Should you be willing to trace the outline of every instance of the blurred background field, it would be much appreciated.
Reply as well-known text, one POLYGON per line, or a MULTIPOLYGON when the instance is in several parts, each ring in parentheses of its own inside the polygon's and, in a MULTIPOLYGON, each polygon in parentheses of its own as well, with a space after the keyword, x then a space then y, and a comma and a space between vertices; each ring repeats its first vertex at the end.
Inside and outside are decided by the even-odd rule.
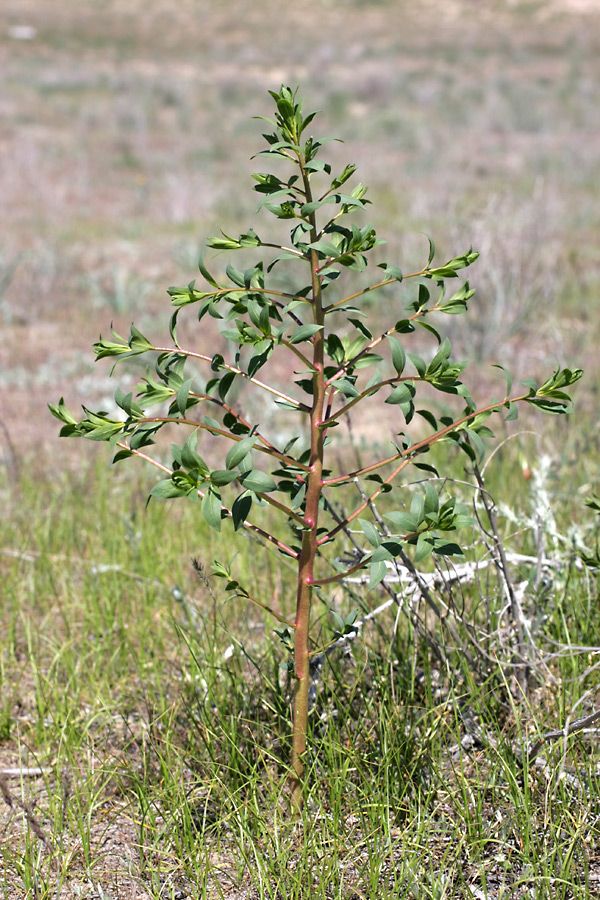
POLYGON ((595 338, 600 267, 598 186, 600 182, 600 12, 595 3, 571 2, 348 2, 318 0, 305 4, 222 0, 218 3, 90 0, 76 3, 6 1, 0 10, 0 201, 4 226, 0 240, 0 368, 4 455, 9 437, 19 452, 58 452, 55 424, 46 413, 45 402, 63 394, 71 405, 113 396, 106 366, 94 366, 89 344, 112 323, 126 333, 132 320, 155 336, 165 334, 168 313, 165 287, 197 277, 196 261, 206 235, 257 224, 248 174, 261 166, 249 158, 260 147, 260 123, 250 117, 270 110, 267 88, 299 83, 310 107, 323 109, 318 129, 350 143, 329 145, 333 160, 357 162, 359 179, 370 186, 376 230, 390 242, 386 255, 404 267, 423 263, 426 232, 435 238, 440 256, 462 252, 471 244, 483 254, 470 278, 477 291, 469 317, 454 334, 457 352, 486 365, 503 355, 517 377, 545 372, 557 363, 585 366, 586 379, 577 396, 593 405, 598 385, 595 338))
MULTIPOLYGON (((561 743, 545 774, 523 778, 511 754, 515 743, 597 706, 598 530, 584 499, 598 489, 600 218, 600 5, 592 0, 430 0, 307 0, 303 3, 235 0, 5 0, 0 7, 0 492, 3 514, 0 526, 0 772, 31 768, 31 779, 10 781, 10 790, 29 804, 51 852, 16 805, 0 807, 3 895, 7 900, 80 896, 134 899, 304 897, 311 878, 315 897, 329 898, 592 897, 600 879, 600 815, 595 797, 564 777, 566 763, 585 771, 586 786, 598 784, 598 746, 594 735, 572 741, 563 760, 561 743), (555 577, 534 583, 531 567, 516 568, 539 639, 569 647, 551 662, 552 682, 538 684, 519 718, 458 666, 452 689, 395 606, 356 644, 355 657, 334 659, 320 686, 308 815, 318 827, 302 847, 282 814, 287 705, 280 650, 267 620, 252 608, 224 602, 219 585, 205 578, 214 555, 233 557, 233 549, 199 522, 192 504, 144 504, 154 474, 123 466, 109 471, 107 447, 62 440, 46 406, 63 395, 69 406, 109 406, 117 383, 130 389, 140 372, 124 369, 111 383, 109 363, 94 364, 91 343, 111 328, 126 336, 131 322, 153 338, 168 334, 168 285, 190 282, 206 235, 260 228, 249 173, 260 169, 261 123, 251 117, 272 112, 267 90, 298 83, 309 107, 322 109, 314 131, 345 139, 327 146, 334 163, 356 162, 373 204, 371 216, 389 259, 409 271, 427 260, 426 232, 436 240, 439 261, 474 247, 482 256, 468 273, 476 293, 468 315, 450 321, 455 357, 473 360, 466 380, 479 401, 504 388, 489 366, 500 359, 519 378, 545 377, 559 364, 586 369, 574 391, 576 415, 563 420, 533 416, 522 425, 530 432, 495 456, 486 480, 500 507, 499 530, 509 549, 534 554, 543 547, 560 562, 555 577), (481 722, 494 743, 461 756, 465 709, 481 722)), ((292 576, 274 556, 257 566, 256 545, 242 538, 235 566, 257 591, 291 608, 292 576)), ((466 609, 478 610, 481 598, 504 604, 488 582, 466 592, 466 609)), ((361 441, 388 440, 379 421, 359 423, 361 441)), ((226 265, 218 254, 208 254, 211 271, 226 265)), ((329 610, 318 608, 324 631, 331 630, 329 610)), ((367 608, 382 599, 365 593, 357 602, 367 608)), ((377 328, 377 301, 368 310, 377 328)))

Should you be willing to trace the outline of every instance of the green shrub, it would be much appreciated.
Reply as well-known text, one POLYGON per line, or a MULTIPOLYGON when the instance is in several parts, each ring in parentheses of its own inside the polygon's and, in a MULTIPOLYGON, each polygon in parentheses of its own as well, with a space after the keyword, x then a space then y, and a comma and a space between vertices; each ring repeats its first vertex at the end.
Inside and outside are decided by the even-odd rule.
MULTIPOLYGON (((295 617, 290 620, 262 598, 252 596, 221 561, 214 564, 215 574, 226 579, 228 591, 265 609, 279 622, 276 632, 289 652, 289 667, 295 676, 290 777, 292 809, 301 809, 305 771, 311 658, 322 652, 310 635, 312 599, 358 570, 368 568, 370 590, 384 579, 389 563, 408 552, 417 565, 432 555, 461 556, 455 533, 472 522, 465 508, 434 486, 440 474, 423 458, 433 445, 448 441, 474 459, 481 453, 483 437, 492 435, 487 423, 493 414, 515 419, 521 402, 551 413, 571 412, 570 398, 563 390, 581 378, 581 370, 559 369, 540 386, 529 380, 514 394, 508 372, 504 397, 478 406, 461 380, 466 363, 453 360, 450 343, 437 330, 437 316, 463 314, 474 292, 467 281, 459 283, 459 274, 479 257, 472 249, 439 265, 434 263, 435 247, 430 239, 426 265, 406 275, 396 263, 378 262, 379 275, 369 282, 364 276, 373 250, 383 244, 371 224, 357 224, 368 204, 365 186, 346 187, 356 168, 348 164, 337 176, 320 156, 325 140, 305 136, 315 114, 304 115, 296 91, 283 87, 272 95, 277 109, 260 158, 286 168, 253 175, 262 208, 290 227, 288 240, 264 242, 252 228, 236 238, 223 234, 207 241, 213 251, 253 253, 254 264, 242 270, 228 264, 224 284, 198 263, 206 285, 168 289, 173 307, 168 346, 156 346, 132 325, 129 338, 101 339, 94 345, 98 359, 144 357, 154 363, 133 393, 116 392, 115 399, 124 415, 118 419, 84 408, 85 417, 78 422, 61 401, 49 408, 63 423, 61 434, 109 442, 116 461, 136 456, 154 464, 164 476, 150 491, 154 498, 190 498, 212 528, 249 529, 294 564, 297 576, 295 617), (397 436, 387 455, 352 469, 340 469, 335 438, 350 411, 363 404, 375 422, 381 398, 397 412, 397 436), (207 315, 222 323, 221 336, 232 346, 230 359, 204 346, 182 347, 176 335, 179 313, 192 306, 201 324, 207 315), (282 445, 252 417, 246 393, 233 391, 244 384, 288 422, 295 422, 294 437, 282 445), (389 308, 388 327, 376 335, 369 328, 361 302, 378 290, 389 308), (338 543, 352 523, 361 527, 363 552, 352 564, 340 563, 338 543), (152 449, 163 427, 177 423, 187 434, 184 442, 171 446, 170 463, 152 449), (394 487, 411 466, 424 472, 423 490, 414 493, 408 509, 394 487), (428 360, 406 349, 417 329, 425 330, 434 345, 428 360), (427 399, 432 389, 458 405, 458 411, 435 416, 427 399), (393 503, 385 505, 385 534, 373 514, 380 496, 391 491, 393 503), (199 433, 215 437, 213 458, 207 462, 198 451, 199 433), (294 373, 291 385, 281 386, 271 363, 279 357, 287 358, 283 372, 294 373), (276 275, 283 266, 297 272, 294 288, 281 288, 276 275), (404 308, 397 297, 407 281, 417 285, 404 308), (356 478, 369 485, 369 495, 356 497, 356 478), (347 294, 339 288, 350 276, 353 286, 347 294), (282 526, 276 530, 269 512, 277 513, 282 526), (446 292, 446 283, 458 285, 454 292, 446 292)), ((331 642, 355 629, 355 611, 339 621, 331 642)))

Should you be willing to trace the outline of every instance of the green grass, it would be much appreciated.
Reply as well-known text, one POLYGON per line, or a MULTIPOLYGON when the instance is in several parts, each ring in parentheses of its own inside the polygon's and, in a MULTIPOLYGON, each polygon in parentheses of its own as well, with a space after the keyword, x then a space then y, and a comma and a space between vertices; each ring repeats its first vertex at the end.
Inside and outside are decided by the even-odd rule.
MULTIPOLYGON (((93 889, 121 897, 198 897, 328 898, 593 897, 597 889, 599 824, 595 791, 598 754, 594 733, 543 746, 546 770, 520 763, 518 752, 535 733, 561 726, 594 679, 583 674, 593 659, 572 650, 548 663, 557 685, 533 681, 528 701, 511 700, 510 671, 490 667, 486 677, 474 676, 446 644, 452 669, 444 671, 401 615, 396 623, 396 607, 367 625, 349 654, 331 653, 322 671, 311 721, 310 775, 303 822, 289 821, 286 797, 290 686, 281 649, 262 613, 224 600, 219 582, 204 577, 214 556, 234 556, 227 535, 216 537, 199 522, 194 504, 144 504, 148 485, 98 464, 81 473, 65 472, 52 482, 30 475, 1 487, 6 507, 0 544, 4 618, 0 635, 0 769, 40 769, 40 774, 3 777, 13 805, 2 810, 3 893, 6 898, 49 898, 93 889), (467 724, 476 722, 485 742, 469 744, 467 724)), ((536 638, 592 646, 598 625, 596 577, 574 561, 534 603, 543 602, 546 618, 536 638)), ((242 538, 234 564, 260 595, 275 596, 281 609, 290 609, 288 575, 270 563, 257 565, 259 547, 242 538)), ((504 500, 527 511, 529 497, 505 489, 504 500)), ((556 472, 555 492, 568 486, 568 468, 556 472)), ((576 710, 575 717, 592 708, 593 691, 576 710)), ((374 608, 382 598, 362 595, 358 600, 374 608)), ((506 543, 527 549, 527 534, 506 543)), ((469 589, 466 604, 477 604, 477 590, 469 589)), ((431 634, 443 640, 434 622, 431 634)))

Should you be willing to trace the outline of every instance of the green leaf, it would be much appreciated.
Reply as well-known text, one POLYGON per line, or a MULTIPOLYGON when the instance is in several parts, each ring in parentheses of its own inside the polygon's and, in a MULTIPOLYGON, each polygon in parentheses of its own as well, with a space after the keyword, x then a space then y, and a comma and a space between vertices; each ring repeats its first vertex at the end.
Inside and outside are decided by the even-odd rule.
POLYGON ((300 209, 300 215, 307 218, 324 205, 327 204, 331 204, 335 202, 335 196, 329 196, 325 199, 303 204, 300 209))
POLYGON ((341 173, 332 180, 331 185, 331 189, 335 190, 340 187, 347 181, 350 179, 356 170, 356 166, 352 164, 348 164, 341 173))
POLYGON ((503 366, 499 364, 496 364, 492 367, 498 368, 504 373, 506 380, 506 397, 508 397, 510 393, 512 386, 512 377, 509 371, 503 366))
POLYGON ((451 352, 451 345, 449 339, 445 338, 427 367, 426 374, 429 375, 433 375, 438 371, 445 361, 449 359, 451 352))
POLYGON ((246 288, 247 287, 245 279, 243 273, 236 268, 232 264, 228 264, 226 268, 226 272, 227 276, 233 283, 242 288, 246 288))
POLYGON ((522 380, 521 384, 529 389, 535 393, 537 390, 537 382, 532 378, 527 378, 522 380))
POLYGON ((236 443, 228 452, 226 458, 226 465, 227 469, 235 469, 248 455, 253 447, 255 440, 252 436, 243 439, 236 443))
POLYGON ((418 536, 414 558, 414 562, 416 563, 420 562, 430 556, 434 548, 434 540, 430 535, 424 532, 418 536))
POLYGON ((463 557, 464 555, 460 546, 455 543, 446 541, 445 539, 439 538, 434 538, 434 552, 438 555, 445 555, 463 557))
POLYGON ((183 418, 185 416, 188 405, 188 399, 190 390, 194 379, 192 378, 183 381, 176 394, 176 404, 180 414, 183 418))
POLYGON ((52 415, 65 424, 75 426, 77 425, 77 421, 67 408, 64 401, 64 398, 61 397, 58 404, 48 404, 48 408, 52 415))
POLYGON ((245 491, 237 497, 232 506, 232 516, 234 527, 236 531, 241 527, 248 518, 253 502, 252 494, 248 491, 245 491))
POLYGON ((132 351, 139 353, 154 349, 152 344, 132 323, 130 331, 129 345, 132 351))
POLYGON ((415 331, 415 327, 413 323, 407 319, 403 320, 399 320, 395 325, 393 330, 397 333, 411 333, 415 331))
POLYGON ((122 460, 131 457, 135 455, 129 450, 121 449, 114 455, 111 461, 111 466, 122 460))
POLYGON ((359 392, 351 381, 345 378, 340 378, 334 382, 335 389, 344 395, 344 396, 352 398, 359 396, 359 392))
POLYGON ((600 514, 600 499, 593 493, 592 496, 588 498, 584 501, 586 506, 596 512, 600 514))
POLYGON ((568 403, 543 397, 539 398, 529 398, 525 401, 532 406, 548 414, 567 414, 572 413, 572 408, 568 403))
POLYGON ((416 521, 420 523, 423 521, 425 504, 424 499, 422 495, 418 493, 414 493, 411 502, 411 515, 415 517, 416 521))
POLYGON ((427 482, 425 485, 425 494, 424 509, 425 515, 432 513, 437 513, 439 506, 439 498, 437 492, 431 483, 427 482))
POLYGON ((426 365, 424 361, 420 356, 410 353, 409 352, 408 357, 414 366, 418 373, 419 377, 424 377, 426 372, 426 365))
POLYGON ((366 369, 383 361, 383 358, 379 354, 373 353, 364 353, 361 357, 352 363, 352 368, 358 370, 366 369))
POLYGON ((177 485, 170 478, 159 481, 155 484, 150 491, 150 496, 165 499, 178 498, 186 495, 186 491, 177 485))
POLYGON ((476 431, 472 429, 468 429, 468 434, 469 440, 472 446, 478 460, 480 463, 483 458, 485 454, 485 447, 482 440, 480 436, 476 431))
POLYGON ((207 244, 211 249, 224 250, 235 250, 245 248, 253 248, 261 246, 262 243, 260 239, 251 228, 247 233, 241 235, 236 239, 229 236, 222 232, 222 237, 214 237, 208 239, 207 244))
POLYGON ((207 245, 210 249, 223 250, 235 250, 240 249, 240 243, 237 239, 230 237, 223 232, 222 233, 222 237, 211 237, 207 239, 207 245))
POLYGON ((392 522, 399 532, 406 534, 415 533, 418 531, 419 523, 417 519, 412 515, 399 511, 393 511, 384 515, 385 518, 392 522))
POLYGON ((470 289, 468 280, 459 291, 452 295, 449 299, 439 306, 439 311, 449 314, 461 314, 467 310, 467 301, 475 294, 475 290, 470 289))
POLYGON ((172 445, 171 449, 173 457, 186 469, 198 469, 204 474, 208 473, 209 469, 205 461, 197 452, 197 436, 194 432, 180 448, 176 445, 172 445))
POLYGON ((348 321, 355 326, 357 330, 361 332, 361 333, 367 340, 371 340, 373 337, 372 333, 365 324, 358 319, 349 317, 348 321))
POLYGON ((219 532, 221 529, 221 502, 220 493, 210 486, 202 498, 201 511, 204 518, 211 528, 219 532))
POLYGON ((291 503, 291 509, 294 511, 298 510, 303 504, 306 493, 306 484, 302 484, 299 490, 295 494, 291 503))
POLYGON ((297 344, 310 338, 323 329, 323 325, 305 324, 296 329, 292 334, 290 338, 290 344, 297 344))
POLYGON ((248 374, 251 378, 266 364, 272 353, 274 346, 274 342, 270 341, 268 342, 262 342, 256 346, 260 346, 263 344, 267 343, 267 346, 259 352, 253 355, 249 361, 247 367, 248 374))
POLYGON ((206 281, 210 284, 217 289, 221 288, 219 284, 206 268, 203 262, 202 256, 201 255, 198 261, 198 266, 199 270, 206 281))
MULTIPOLYGON (((331 165, 320 160, 312 160, 305 163, 304 167, 306 171, 312 171, 310 172, 320 171, 324 171, 329 175, 331 171, 331 165)), ((313 114, 304 121, 303 126, 304 127, 308 124, 309 118, 311 121, 315 114, 313 114)))
MULTIPOLYGON (((132 356, 132 350, 126 342, 118 343, 105 340, 100 336, 99 340, 93 344, 93 348, 96 354, 96 361, 106 358, 125 355, 132 356)), ((117 337, 119 335, 113 335, 117 337)))
POLYGON ((428 258, 427 267, 429 267, 435 255, 436 250, 435 245, 432 239, 429 235, 425 235, 427 238, 429 245, 429 253, 428 258))
POLYGON ((384 275, 386 279, 394 279, 400 283, 403 279, 403 275, 402 271, 398 266, 385 263, 381 263, 377 266, 384 270, 384 275))
POLYGON ((415 393, 415 386, 410 382, 405 382, 392 389, 391 394, 387 397, 385 402, 389 404, 404 404, 411 403, 415 393))
POLYGON ((93 413, 84 407, 84 410, 87 414, 87 419, 79 423, 80 434, 88 440, 97 441, 108 441, 123 431, 125 423, 109 419, 102 415, 93 413))
POLYGON ((571 370, 558 368, 554 373, 537 391, 538 397, 548 397, 556 399, 569 401, 570 397, 559 389, 567 387, 581 379, 584 370, 580 369, 571 370))
POLYGON ((387 541, 375 548, 371 554, 370 558, 372 562, 389 561, 393 560, 393 555, 389 549, 391 542, 387 541))
POLYGON ((224 486, 239 478, 239 472, 228 470, 213 470, 210 474, 210 482, 214 485, 218 487, 224 486))
POLYGON ((236 376, 236 373, 232 372, 227 372, 220 380, 218 384, 218 393, 221 400, 225 400, 227 394, 231 387, 236 376))
POLYGON ((519 412, 517 404, 510 402, 508 406, 509 411, 505 418, 505 421, 512 421, 517 419, 519 412))
POLYGON ((377 528, 370 521, 359 518, 358 521, 368 541, 373 547, 377 547, 382 543, 377 528))
POLYGON ((131 450, 137 450, 145 446, 153 445, 153 435, 161 428, 163 423, 147 423, 139 426, 130 438, 129 443, 131 450))
POLYGON ((400 342, 388 335, 387 339, 390 346, 393 364, 397 374, 400 378, 404 370, 406 363, 406 354, 400 342))
POLYGON ((470 249, 467 253, 448 261, 445 265, 438 268, 430 269, 426 272, 426 277, 437 278, 441 279, 451 277, 457 277, 457 271, 469 266, 479 257, 479 253, 470 249))
POLYGON ((381 561, 377 562, 373 562, 368 565, 369 571, 369 582, 368 589, 371 590, 378 586, 383 581, 387 574, 388 570, 385 562, 381 561))
POLYGON ((259 470, 252 470, 240 476, 240 480, 244 486, 245 489, 250 490, 256 493, 266 493, 275 490, 277 486, 272 477, 265 473, 259 470))
POLYGON ((339 256, 340 252, 337 246, 330 242, 323 240, 318 240, 307 245, 312 249, 315 249, 321 256, 326 258, 329 257, 337 258, 339 256))

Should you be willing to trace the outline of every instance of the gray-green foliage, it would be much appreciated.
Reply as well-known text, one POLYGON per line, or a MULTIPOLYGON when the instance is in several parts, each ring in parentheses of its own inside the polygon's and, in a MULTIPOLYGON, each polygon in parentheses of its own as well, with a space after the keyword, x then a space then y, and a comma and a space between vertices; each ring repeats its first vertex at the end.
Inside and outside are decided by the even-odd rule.
POLYGON ((480 455, 492 415, 515 419, 521 402, 553 414, 572 411, 566 389, 581 377, 581 370, 559 369, 541 385, 530 379, 514 394, 508 372, 504 396, 478 406, 461 378, 467 363, 453 360, 450 341, 441 335, 439 317, 465 313, 475 290, 456 280, 479 256, 471 249, 441 264, 434 264, 435 248, 431 239, 425 265, 408 274, 394 261, 377 261, 380 272, 369 281, 365 275, 375 250, 383 245, 372 224, 362 222, 369 203, 364 185, 347 186, 356 168, 349 164, 337 175, 320 156, 326 140, 306 135, 315 113, 304 116, 296 92, 286 87, 271 93, 277 109, 260 158, 274 167, 253 176, 263 209, 280 221, 289 235, 280 241, 263 241, 252 228, 236 237, 223 234, 207 241, 210 249, 253 256, 252 264, 240 270, 230 262, 222 276, 213 276, 202 259, 198 267, 206 285, 169 288, 173 309, 168 346, 154 345, 133 324, 128 338, 101 339, 94 345, 98 359, 144 357, 152 364, 133 393, 116 392, 115 399, 123 414, 119 419, 85 408, 80 421, 61 402, 49 408, 63 423, 61 435, 109 442, 116 461, 135 456, 154 463, 163 475, 150 492, 156 498, 188 498, 199 503, 200 513, 212 528, 247 528, 279 550, 297 569, 296 615, 290 617, 270 608, 263 598, 253 598, 222 563, 215 563, 215 574, 226 578, 228 590, 272 612, 280 622, 279 634, 290 649, 296 688, 293 717, 292 798, 296 809, 301 805, 305 761, 310 658, 318 651, 311 638, 311 603, 315 593, 326 602, 326 586, 368 567, 371 590, 384 579, 389 563, 408 551, 417 564, 432 554, 455 556, 462 554, 456 533, 471 521, 464 507, 433 485, 440 473, 423 458, 432 445, 447 441, 473 459, 480 455), (381 400, 397 410, 397 432, 388 454, 348 471, 331 451, 347 415, 359 405, 367 405, 373 418, 381 400), (200 323, 208 316, 221 323, 221 334, 232 350, 228 357, 204 347, 183 347, 176 336, 179 315, 193 308, 200 323), (250 415, 245 391, 234 396, 234 386, 254 390, 296 425, 294 437, 283 446, 250 415), (387 498, 384 515, 393 535, 383 534, 371 514, 381 495, 391 493, 405 471, 416 466, 429 480, 414 494, 407 509, 402 491, 387 498), (373 334, 362 302, 375 291, 384 291, 390 322, 384 330, 373 334), (365 537, 362 557, 352 564, 339 563, 340 544, 352 522, 359 524, 365 537), (168 465, 153 449, 163 427, 178 423, 186 438, 172 448, 168 465), (418 329, 432 339, 433 352, 426 358, 408 349, 418 329), (291 385, 282 386, 271 374, 272 357, 285 357, 291 385), (441 394, 446 412, 436 415, 423 395, 424 386, 441 394), (197 442, 202 433, 216 438, 210 460, 201 455, 197 442), (368 485, 367 495, 356 500, 355 479, 368 485), (277 274, 285 265, 287 281, 295 286, 282 288, 277 274), (265 508, 281 516, 277 531, 265 508), (400 300, 406 282, 417 286, 400 300), (203 374, 190 373, 190 365, 201 366, 203 374))

